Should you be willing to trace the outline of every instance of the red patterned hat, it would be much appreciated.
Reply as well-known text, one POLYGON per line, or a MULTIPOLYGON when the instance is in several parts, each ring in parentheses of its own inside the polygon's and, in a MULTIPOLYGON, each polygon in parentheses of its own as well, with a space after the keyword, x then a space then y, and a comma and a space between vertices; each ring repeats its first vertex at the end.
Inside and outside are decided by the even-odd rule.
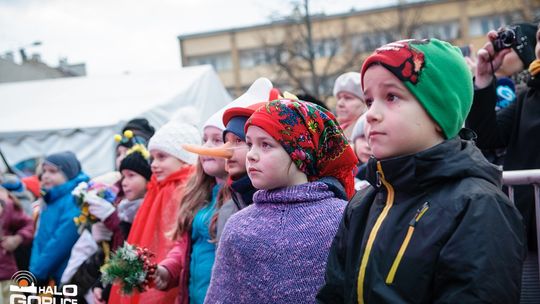
POLYGON ((346 138, 331 112, 317 105, 296 100, 281 99, 268 102, 251 115, 245 126, 245 132, 251 125, 259 127, 264 130, 280 143, 298 168, 305 173, 310 181, 314 181, 326 176, 332 176, 338 179, 345 188, 348 197, 351 198, 354 193, 354 180, 353 171, 358 161, 346 138))

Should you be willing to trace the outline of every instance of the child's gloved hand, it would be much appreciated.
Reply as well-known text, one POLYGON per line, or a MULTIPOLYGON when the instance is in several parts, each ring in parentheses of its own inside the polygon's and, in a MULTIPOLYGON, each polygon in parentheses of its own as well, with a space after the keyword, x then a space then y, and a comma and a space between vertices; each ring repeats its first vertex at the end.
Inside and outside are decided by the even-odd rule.
POLYGON ((94 193, 89 193, 85 196, 85 200, 89 205, 89 212, 96 217, 102 221, 106 219, 114 212, 115 208, 113 204, 98 196, 94 193))
POLYGON ((113 232, 106 228, 104 224, 100 222, 93 224, 91 230, 92 236, 96 242, 107 241, 111 240, 113 233, 113 232))
POLYGON ((170 279, 170 275, 168 270, 165 267, 158 265, 154 276, 153 277, 156 289, 161 290, 165 290, 167 287, 170 279))

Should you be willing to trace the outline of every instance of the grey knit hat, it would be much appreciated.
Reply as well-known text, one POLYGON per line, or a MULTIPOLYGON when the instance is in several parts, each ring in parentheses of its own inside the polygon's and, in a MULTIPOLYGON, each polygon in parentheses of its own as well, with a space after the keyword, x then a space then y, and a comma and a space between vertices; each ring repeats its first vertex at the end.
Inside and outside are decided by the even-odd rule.
POLYGON ((336 98, 338 93, 344 91, 352 94, 360 98, 363 98, 363 94, 361 86, 361 74, 356 72, 349 72, 341 75, 336 79, 333 90, 333 94, 336 98))
POLYGON ((62 172, 66 177, 68 181, 76 177, 81 171, 81 166, 79 161, 74 153, 70 151, 64 151, 47 156, 44 162, 46 164, 52 165, 62 171, 62 172))

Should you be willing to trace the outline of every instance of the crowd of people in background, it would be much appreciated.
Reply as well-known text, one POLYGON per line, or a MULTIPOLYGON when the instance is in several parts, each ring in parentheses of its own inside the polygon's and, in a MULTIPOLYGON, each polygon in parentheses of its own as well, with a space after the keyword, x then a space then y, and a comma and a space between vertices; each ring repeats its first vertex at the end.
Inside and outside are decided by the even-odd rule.
POLYGON ((92 178, 86 175, 73 150, 46 154, 35 177, 23 178, 5 172, 0 179, 0 304, 10 303, 10 286, 17 270, 30 270, 40 286, 78 285, 77 303, 473 303, 540 303, 540 285, 533 187, 516 187, 514 205, 503 191, 502 170, 540 169, 540 77, 540 32, 535 24, 518 23, 506 26, 516 34, 512 45, 500 47, 500 31, 490 31, 476 58, 462 54, 459 48, 436 38, 397 41, 380 47, 364 60, 361 71, 351 71, 338 76, 332 92, 337 102, 334 113, 319 104, 277 90, 267 78, 258 78, 245 93, 208 118, 200 128, 175 118, 156 130, 144 117, 129 121, 117 137, 115 172, 92 178), (150 275, 150 288, 130 294, 121 293, 119 284, 102 284, 100 269, 124 242, 146 248, 155 255, 156 271, 150 275), (111 196, 88 194, 79 202, 81 186, 104 185, 111 196))

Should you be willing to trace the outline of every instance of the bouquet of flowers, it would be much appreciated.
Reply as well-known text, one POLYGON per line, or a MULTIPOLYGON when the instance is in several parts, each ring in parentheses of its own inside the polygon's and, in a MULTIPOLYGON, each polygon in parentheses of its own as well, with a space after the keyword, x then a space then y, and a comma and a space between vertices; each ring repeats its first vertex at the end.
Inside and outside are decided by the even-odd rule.
POLYGON ((150 261, 155 256, 148 249, 135 246, 124 242, 124 245, 116 250, 106 264, 101 267, 102 276, 101 281, 107 285, 117 281, 121 286, 122 293, 129 295, 135 291, 142 292, 153 283, 151 276, 156 272, 157 264, 150 261))
POLYGON ((116 198, 119 191, 118 187, 114 185, 121 179, 121 174, 115 171, 97 177, 88 182, 89 183, 83 182, 79 183, 72 193, 76 198, 77 204, 81 210, 80 216, 74 218, 74 222, 78 227, 79 235, 85 229, 90 229, 92 224, 96 223, 99 220, 89 212, 89 206, 85 199, 91 195, 99 197, 112 204, 116 198))

